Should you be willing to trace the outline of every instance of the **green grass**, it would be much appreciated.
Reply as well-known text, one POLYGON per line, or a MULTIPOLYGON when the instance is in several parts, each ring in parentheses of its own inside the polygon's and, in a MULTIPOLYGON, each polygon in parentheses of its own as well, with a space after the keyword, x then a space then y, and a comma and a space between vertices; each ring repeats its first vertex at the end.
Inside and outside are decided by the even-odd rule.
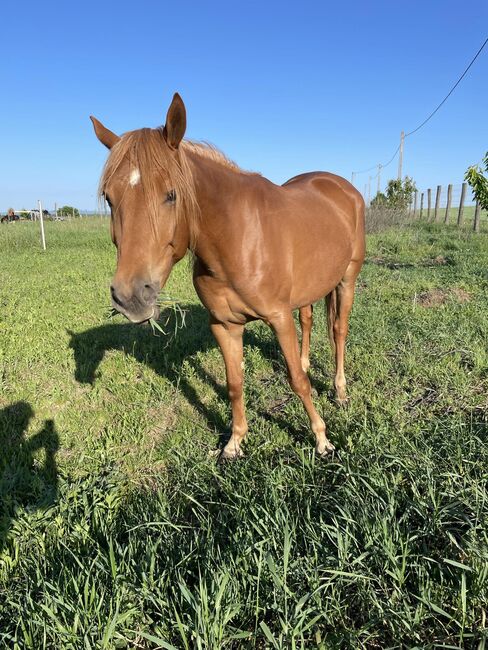
POLYGON ((116 318, 107 321, 108 289, 115 258, 106 220, 46 223, 47 252, 40 251, 36 224, 21 223, 0 227, 0 647, 13 648, 348 648, 486 648, 488 589, 488 236, 453 227, 417 224, 368 237, 368 252, 351 320, 346 371, 351 403, 341 411, 330 401, 331 369, 322 308, 315 309, 311 376, 320 408, 339 453, 330 461, 316 460, 305 414, 288 388, 283 361, 274 338, 263 324, 252 324, 246 330, 246 400, 251 430, 243 461, 219 465, 208 455, 228 429, 230 418, 222 360, 208 331, 206 312, 197 301, 185 261, 175 268, 166 291, 185 307, 187 326, 171 339, 116 318))

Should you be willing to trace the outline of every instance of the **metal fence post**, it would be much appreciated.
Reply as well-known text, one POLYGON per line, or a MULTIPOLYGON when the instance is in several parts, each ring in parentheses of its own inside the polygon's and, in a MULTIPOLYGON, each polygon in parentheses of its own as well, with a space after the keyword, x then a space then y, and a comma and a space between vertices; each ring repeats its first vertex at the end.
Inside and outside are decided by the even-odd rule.
POLYGON ((41 243, 43 250, 46 250, 46 245, 44 228, 44 224, 42 206, 40 199, 38 202, 39 212, 40 223, 41 239, 41 243))

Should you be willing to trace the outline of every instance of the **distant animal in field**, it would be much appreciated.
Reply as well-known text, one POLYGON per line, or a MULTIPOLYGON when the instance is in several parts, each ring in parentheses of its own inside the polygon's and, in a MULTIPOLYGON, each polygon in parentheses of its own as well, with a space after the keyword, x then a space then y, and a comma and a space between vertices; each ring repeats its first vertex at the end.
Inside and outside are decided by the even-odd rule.
POLYGON ((337 401, 342 404, 346 399, 346 381, 344 373, 344 349, 356 280, 365 256, 364 216, 365 208, 361 195, 347 180, 331 173, 313 172, 299 175, 278 186, 260 175, 243 171, 213 147, 184 140, 186 125, 186 109, 180 96, 176 93, 168 110, 164 127, 135 130, 119 137, 92 117, 96 136, 110 151, 100 182, 100 189, 111 209, 111 237, 117 249, 117 268, 110 288, 113 307, 134 323, 158 317, 157 298, 173 267, 190 248, 194 256, 193 282, 198 295, 209 313, 210 327, 223 354, 233 418, 231 435, 222 452, 223 459, 242 455, 241 445, 248 431, 243 395, 243 331, 247 322, 260 319, 271 326, 277 337, 286 361, 291 388, 300 398, 309 417, 318 455, 326 455, 335 448, 326 436, 326 425, 313 405, 308 370, 313 303, 326 297, 329 332, 335 351, 336 372, 334 381, 337 401), (303 334, 301 353, 292 311, 298 309, 303 334))
POLYGON ((1 223, 8 223, 12 222, 17 221, 19 220, 19 216, 15 214, 14 210, 11 207, 8 211, 7 215, 4 215, 0 220, 1 223))

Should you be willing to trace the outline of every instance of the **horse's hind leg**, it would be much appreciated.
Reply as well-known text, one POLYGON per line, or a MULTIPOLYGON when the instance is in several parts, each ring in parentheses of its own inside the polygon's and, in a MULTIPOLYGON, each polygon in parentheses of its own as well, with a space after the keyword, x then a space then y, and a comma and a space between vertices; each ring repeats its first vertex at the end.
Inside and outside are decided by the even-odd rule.
POLYGON ((313 305, 303 307, 299 309, 299 319, 302 332, 301 354, 300 356, 302 369, 307 373, 310 366, 309 356, 310 354, 310 347, 311 331, 313 323, 313 305))
POLYGON ((343 278, 339 284, 335 289, 335 296, 332 296, 328 303, 329 317, 329 326, 335 345, 335 354, 336 372, 334 381, 336 398, 337 403, 341 405, 345 404, 347 400, 346 387, 346 381, 344 369, 345 344, 348 331, 348 321, 354 298, 355 286, 356 279, 362 264, 353 261, 349 265, 343 278))

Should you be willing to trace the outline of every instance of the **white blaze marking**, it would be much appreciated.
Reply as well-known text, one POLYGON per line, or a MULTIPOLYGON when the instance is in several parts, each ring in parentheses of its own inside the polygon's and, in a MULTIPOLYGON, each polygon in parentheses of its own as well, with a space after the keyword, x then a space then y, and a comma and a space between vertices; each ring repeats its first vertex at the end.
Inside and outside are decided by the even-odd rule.
POLYGON ((138 168, 134 168, 131 172, 130 175, 129 182, 132 187, 136 186, 139 183, 140 179, 140 173, 138 168))

